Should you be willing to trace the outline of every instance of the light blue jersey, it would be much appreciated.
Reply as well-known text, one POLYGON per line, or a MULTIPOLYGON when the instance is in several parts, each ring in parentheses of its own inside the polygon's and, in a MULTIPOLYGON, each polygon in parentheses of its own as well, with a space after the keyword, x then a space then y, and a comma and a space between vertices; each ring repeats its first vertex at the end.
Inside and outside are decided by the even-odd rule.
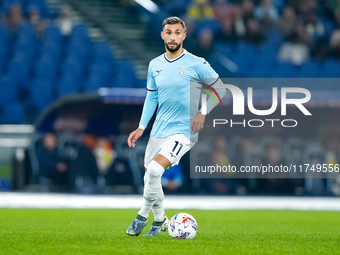
POLYGON ((156 117, 150 136, 158 138, 164 138, 176 134, 183 134, 193 142, 197 142, 197 132, 194 136, 190 128, 192 118, 197 114, 198 110, 199 98, 202 91, 197 87, 202 86, 199 82, 201 81, 206 83, 207 79, 212 83, 218 80, 218 74, 212 68, 206 60, 183 50, 182 55, 175 59, 168 59, 165 53, 152 60, 149 65, 148 71, 147 84, 148 93, 144 105, 140 125, 146 127, 158 104, 158 109, 156 117))

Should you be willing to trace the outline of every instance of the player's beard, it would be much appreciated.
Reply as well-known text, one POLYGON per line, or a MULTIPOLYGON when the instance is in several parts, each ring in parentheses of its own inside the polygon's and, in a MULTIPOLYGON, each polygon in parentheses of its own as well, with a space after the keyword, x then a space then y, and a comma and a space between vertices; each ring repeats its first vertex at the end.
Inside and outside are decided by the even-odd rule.
POLYGON ((165 46, 168 51, 172 53, 175 53, 176 52, 181 48, 182 44, 183 43, 176 44, 178 45, 174 48, 170 48, 168 44, 170 43, 165 43, 165 46))

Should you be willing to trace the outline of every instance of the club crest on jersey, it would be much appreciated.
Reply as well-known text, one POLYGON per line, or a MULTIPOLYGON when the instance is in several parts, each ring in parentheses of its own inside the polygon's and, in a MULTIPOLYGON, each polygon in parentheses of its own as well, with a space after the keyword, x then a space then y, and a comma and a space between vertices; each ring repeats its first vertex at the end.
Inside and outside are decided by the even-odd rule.
POLYGON ((180 75, 184 75, 184 71, 189 68, 184 68, 178 67, 179 70, 180 68, 180 75))

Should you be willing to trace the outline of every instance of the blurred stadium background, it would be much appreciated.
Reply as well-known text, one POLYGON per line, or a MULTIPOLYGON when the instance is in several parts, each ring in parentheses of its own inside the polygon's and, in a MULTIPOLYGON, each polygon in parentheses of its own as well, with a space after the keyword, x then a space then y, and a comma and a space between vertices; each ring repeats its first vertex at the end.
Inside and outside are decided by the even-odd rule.
MULTIPOLYGON (((176 15, 186 20, 188 36, 183 46, 191 52, 207 59, 221 77, 298 78, 340 78, 340 2, 335 0, 214 0, 134 0, 0 0, 0 166, 0 191, 65 192, 88 194, 136 194, 142 192, 143 154, 147 139, 146 134, 134 150, 129 150, 126 143, 127 135, 137 127, 145 95, 147 65, 150 60, 164 52, 164 46, 159 34, 161 30, 161 22, 165 17, 176 15)), ((313 110, 321 121, 302 126, 298 136, 280 131, 271 134, 251 132, 247 129, 218 137, 215 141, 199 141, 203 145, 214 149, 210 161, 233 165, 269 163, 273 164, 317 162, 331 164, 340 163, 340 142, 338 82, 333 82, 331 87, 326 87, 321 83, 312 83, 308 90, 318 90, 317 99, 312 98, 313 110)), ((334 176, 317 179, 303 178, 299 179, 277 178, 259 180, 209 179, 200 182, 190 179, 188 168, 189 160, 185 156, 180 166, 167 171, 162 181, 166 193, 176 194, 225 195, 247 195, 340 196, 340 180, 334 176)), ((257 98, 255 103, 261 104, 266 98, 257 98)))

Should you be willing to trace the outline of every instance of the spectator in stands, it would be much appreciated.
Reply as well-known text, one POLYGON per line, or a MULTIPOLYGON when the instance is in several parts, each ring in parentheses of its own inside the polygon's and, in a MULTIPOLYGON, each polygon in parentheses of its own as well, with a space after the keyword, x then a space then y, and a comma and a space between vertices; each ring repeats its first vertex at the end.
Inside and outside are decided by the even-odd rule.
POLYGON ((331 49, 329 55, 330 58, 335 58, 340 60, 340 29, 336 30, 335 30, 332 35, 330 41, 330 45, 331 49))
MULTIPOLYGON (((281 172, 273 172, 266 175, 267 178, 262 178, 258 179, 258 188, 260 192, 263 191, 267 192, 271 194, 280 193, 278 194, 285 193, 293 193, 293 187, 291 183, 290 179, 287 178, 287 173, 281 172)), ((273 167, 278 166, 284 166, 286 165, 282 157, 279 145, 272 144, 267 147, 266 152, 266 157, 264 165, 269 165, 273 167)))
POLYGON ((321 37, 325 35, 325 28, 322 22, 318 16, 315 10, 313 10, 309 12, 306 17, 306 30, 309 36, 312 38, 316 39, 321 37))
POLYGON ((338 0, 328 0, 329 4, 328 2, 329 7, 334 19, 338 26, 340 25, 340 1, 338 0))
POLYGON ((37 156, 39 164, 40 176, 45 178, 48 180, 48 184, 59 185, 69 185, 69 167, 66 161, 62 158, 58 152, 57 147, 57 138, 55 134, 51 133, 46 133, 43 138, 43 142, 41 146, 37 148, 37 156))
POLYGON ((75 184, 76 191, 83 193, 87 193, 92 190, 97 182, 99 172, 96 159, 91 147, 88 147, 88 142, 85 137, 79 137, 76 139, 70 141, 70 144, 65 144, 64 152, 69 160, 70 161, 71 177, 70 179, 72 184, 75 184))
POLYGON ((299 0, 297 1, 295 0, 291 0, 287 3, 290 5, 294 7, 297 12, 297 13, 301 18, 305 18, 307 14, 311 11, 316 9, 317 7, 317 1, 315 0, 299 0))
POLYGON ((213 44, 214 37, 210 29, 205 29, 200 32, 198 41, 198 45, 192 49, 193 54, 199 55, 204 58, 208 58, 212 55, 214 51, 213 44))
POLYGON ((299 65, 303 63, 305 61, 310 58, 310 53, 309 44, 311 40, 306 31, 306 29, 304 25, 301 21, 299 21, 295 24, 293 33, 290 37, 290 41, 283 43, 280 47, 278 55, 278 59, 281 61, 288 61, 294 63, 295 65, 299 65))
POLYGON ((234 13, 234 25, 236 33, 238 37, 243 37, 246 33, 246 24, 248 19, 253 18, 254 15, 253 14, 254 6, 252 1, 248 0, 243 0, 241 3, 241 5, 236 7, 234 13))
POLYGON ((182 186, 184 178, 183 177, 183 172, 181 164, 179 164, 177 165, 171 166, 167 169, 165 171, 161 179, 162 185, 165 193, 179 193, 182 186))
POLYGON ((72 8, 68 5, 63 5, 59 16, 57 19, 57 23, 60 28, 61 32, 64 36, 68 36, 72 33, 73 27, 73 19, 72 8))
POLYGON ((11 8, 7 14, 5 19, 7 24, 9 27, 12 33, 12 34, 16 34, 19 27, 23 22, 24 20, 22 12, 22 7, 20 3, 15 3, 11 8))
POLYGON ((254 1, 250 0, 242 0, 240 6, 240 10, 242 14, 242 16, 245 22, 248 18, 253 18, 254 16, 254 1))
POLYGON ((226 21, 224 20, 230 20, 232 17, 234 10, 234 6, 230 4, 227 0, 218 0, 214 3, 213 7, 214 15, 218 21, 222 24, 226 21))
POLYGON ((221 30, 217 36, 216 39, 222 41, 224 41, 228 43, 235 44, 238 40, 239 42, 239 37, 236 31, 234 20, 235 19, 224 19, 224 21, 221 25, 221 30))
POLYGON ((254 13, 255 17, 259 20, 260 20, 261 24, 267 28, 271 28, 275 26, 278 20, 279 16, 277 8, 274 5, 271 0, 261 0, 259 5, 255 8, 254 13))
POLYGON ((187 13, 189 17, 193 20, 201 23, 207 20, 215 19, 214 13, 213 9, 208 0, 193 0, 191 4, 188 8, 187 13))
POLYGON ((31 24, 35 27, 38 36, 41 37, 48 23, 48 21, 44 19, 42 19, 38 7, 34 5, 32 5, 29 7, 28 14, 28 19, 31 24))
MULTIPOLYGON (((215 137, 213 143, 213 151, 211 155, 212 157, 211 161, 214 166, 218 165, 222 167, 232 165, 230 160, 230 156, 228 154, 228 145, 226 137, 222 135, 218 135, 220 136, 215 137)), ((240 180, 231 178, 233 174, 229 173, 227 173, 225 177, 226 178, 221 178, 214 180, 212 180, 213 192, 220 195, 225 194, 236 194, 239 186, 239 181, 240 180)))
POLYGON ((288 36, 292 34, 293 33, 294 25, 296 22, 296 15, 295 11, 292 7, 288 6, 283 10, 283 12, 278 22, 278 26, 279 30, 284 36, 288 36))
POLYGON ((261 30, 259 22, 255 19, 253 18, 249 18, 246 22, 246 33, 243 39, 247 42, 256 45, 262 43, 265 39, 265 37, 263 31, 261 30))
POLYGON ((194 29, 196 36, 200 34, 202 30, 208 29, 212 31, 213 34, 215 34, 219 31, 220 27, 220 23, 216 20, 213 9, 208 0, 193 0, 192 4, 188 7, 187 11, 188 17, 189 18, 193 21, 194 29))
POLYGON ((98 137, 95 141, 95 145, 93 149, 94 154, 96 158, 99 171, 102 175, 105 175, 112 164, 115 158, 115 152, 110 142, 104 137, 98 137))
POLYGON ((328 57, 330 52, 329 49, 329 42, 327 38, 320 38, 316 43, 311 52, 313 59, 314 59, 318 62, 322 62, 323 61, 328 57))

